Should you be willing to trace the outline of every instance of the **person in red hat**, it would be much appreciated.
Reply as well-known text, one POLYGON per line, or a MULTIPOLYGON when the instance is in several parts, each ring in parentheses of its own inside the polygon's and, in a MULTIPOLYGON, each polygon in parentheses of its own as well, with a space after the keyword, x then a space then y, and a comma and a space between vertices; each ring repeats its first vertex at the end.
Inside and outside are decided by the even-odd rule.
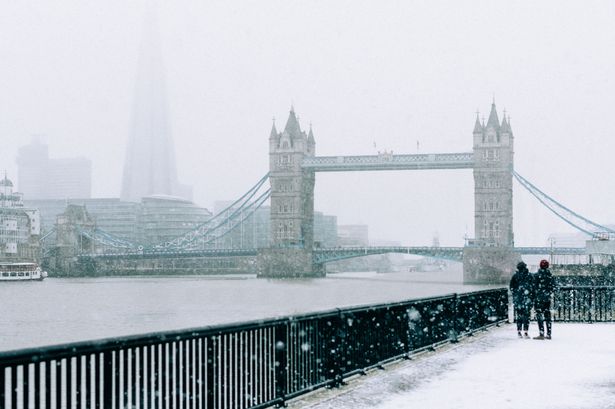
POLYGON ((551 299, 555 288, 555 284, 553 276, 549 269, 549 262, 546 260, 541 260, 539 269, 534 276, 534 307, 539 330, 539 335, 533 339, 551 339, 552 334, 551 309, 551 299), (546 321, 546 336, 545 338, 544 324, 546 321))

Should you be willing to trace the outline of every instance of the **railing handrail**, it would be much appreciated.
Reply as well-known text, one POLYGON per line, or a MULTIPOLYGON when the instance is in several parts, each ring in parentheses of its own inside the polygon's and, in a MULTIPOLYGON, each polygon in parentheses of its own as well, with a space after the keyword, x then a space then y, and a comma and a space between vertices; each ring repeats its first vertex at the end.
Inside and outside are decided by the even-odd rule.
POLYGON ((602 285, 598 286, 590 285, 564 285, 556 288, 552 309, 554 313, 554 321, 571 322, 615 322, 615 286, 609 285, 602 285))

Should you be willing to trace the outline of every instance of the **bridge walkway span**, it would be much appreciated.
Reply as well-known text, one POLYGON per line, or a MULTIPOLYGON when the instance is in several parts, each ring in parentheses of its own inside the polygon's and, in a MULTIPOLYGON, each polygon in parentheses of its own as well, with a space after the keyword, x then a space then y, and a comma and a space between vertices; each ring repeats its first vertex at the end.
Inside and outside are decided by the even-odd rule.
MULTIPOLYGON (((411 360, 390 364, 383 370, 373 370, 365 376, 349 379, 346 385, 337 389, 320 390, 289 402, 289 408, 321 409, 344 408, 366 409, 421 408, 455 408, 459 409, 510 408, 536 409, 541 408, 612 408, 615 397, 615 362, 612 358, 615 353, 615 323, 588 324, 576 323, 554 323, 552 340, 518 339, 513 324, 496 327, 455 344, 449 344, 433 352, 427 352, 411 360)), ((537 335, 536 323, 532 322, 529 335, 537 335)))

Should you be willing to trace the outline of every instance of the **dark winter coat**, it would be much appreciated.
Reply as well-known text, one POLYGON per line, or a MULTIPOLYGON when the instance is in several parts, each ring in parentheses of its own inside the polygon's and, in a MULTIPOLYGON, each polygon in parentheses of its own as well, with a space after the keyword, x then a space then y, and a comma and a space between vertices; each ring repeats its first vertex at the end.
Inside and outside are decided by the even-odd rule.
POLYGON ((548 268, 544 269, 541 268, 535 273, 533 278, 534 286, 533 291, 535 295, 535 302, 542 303, 549 302, 554 291, 555 287, 555 282, 554 278, 552 274, 548 268))
POLYGON ((533 299, 533 292, 534 284, 532 276, 526 268, 521 270, 517 270, 511 279, 510 283, 510 287, 513 297, 513 302, 516 307, 531 306, 533 299))

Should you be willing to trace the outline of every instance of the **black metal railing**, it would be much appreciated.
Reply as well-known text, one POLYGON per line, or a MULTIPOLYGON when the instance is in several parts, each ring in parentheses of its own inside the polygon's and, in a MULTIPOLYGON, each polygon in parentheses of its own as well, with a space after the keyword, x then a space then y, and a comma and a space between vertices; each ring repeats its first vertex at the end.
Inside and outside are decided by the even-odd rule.
POLYGON ((0 353, 0 407, 13 409, 46 408, 101 408, 108 409, 131 408, 258 408, 283 404, 285 400, 323 386, 340 384, 344 378, 443 342, 454 341, 459 337, 508 319, 508 298, 506 288, 378 305, 343 309, 263 321, 169 332, 0 353))
POLYGON ((561 286, 555 291, 553 308, 554 312, 553 321, 586 322, 611 322, 615 321, 615 286, 561 286))

